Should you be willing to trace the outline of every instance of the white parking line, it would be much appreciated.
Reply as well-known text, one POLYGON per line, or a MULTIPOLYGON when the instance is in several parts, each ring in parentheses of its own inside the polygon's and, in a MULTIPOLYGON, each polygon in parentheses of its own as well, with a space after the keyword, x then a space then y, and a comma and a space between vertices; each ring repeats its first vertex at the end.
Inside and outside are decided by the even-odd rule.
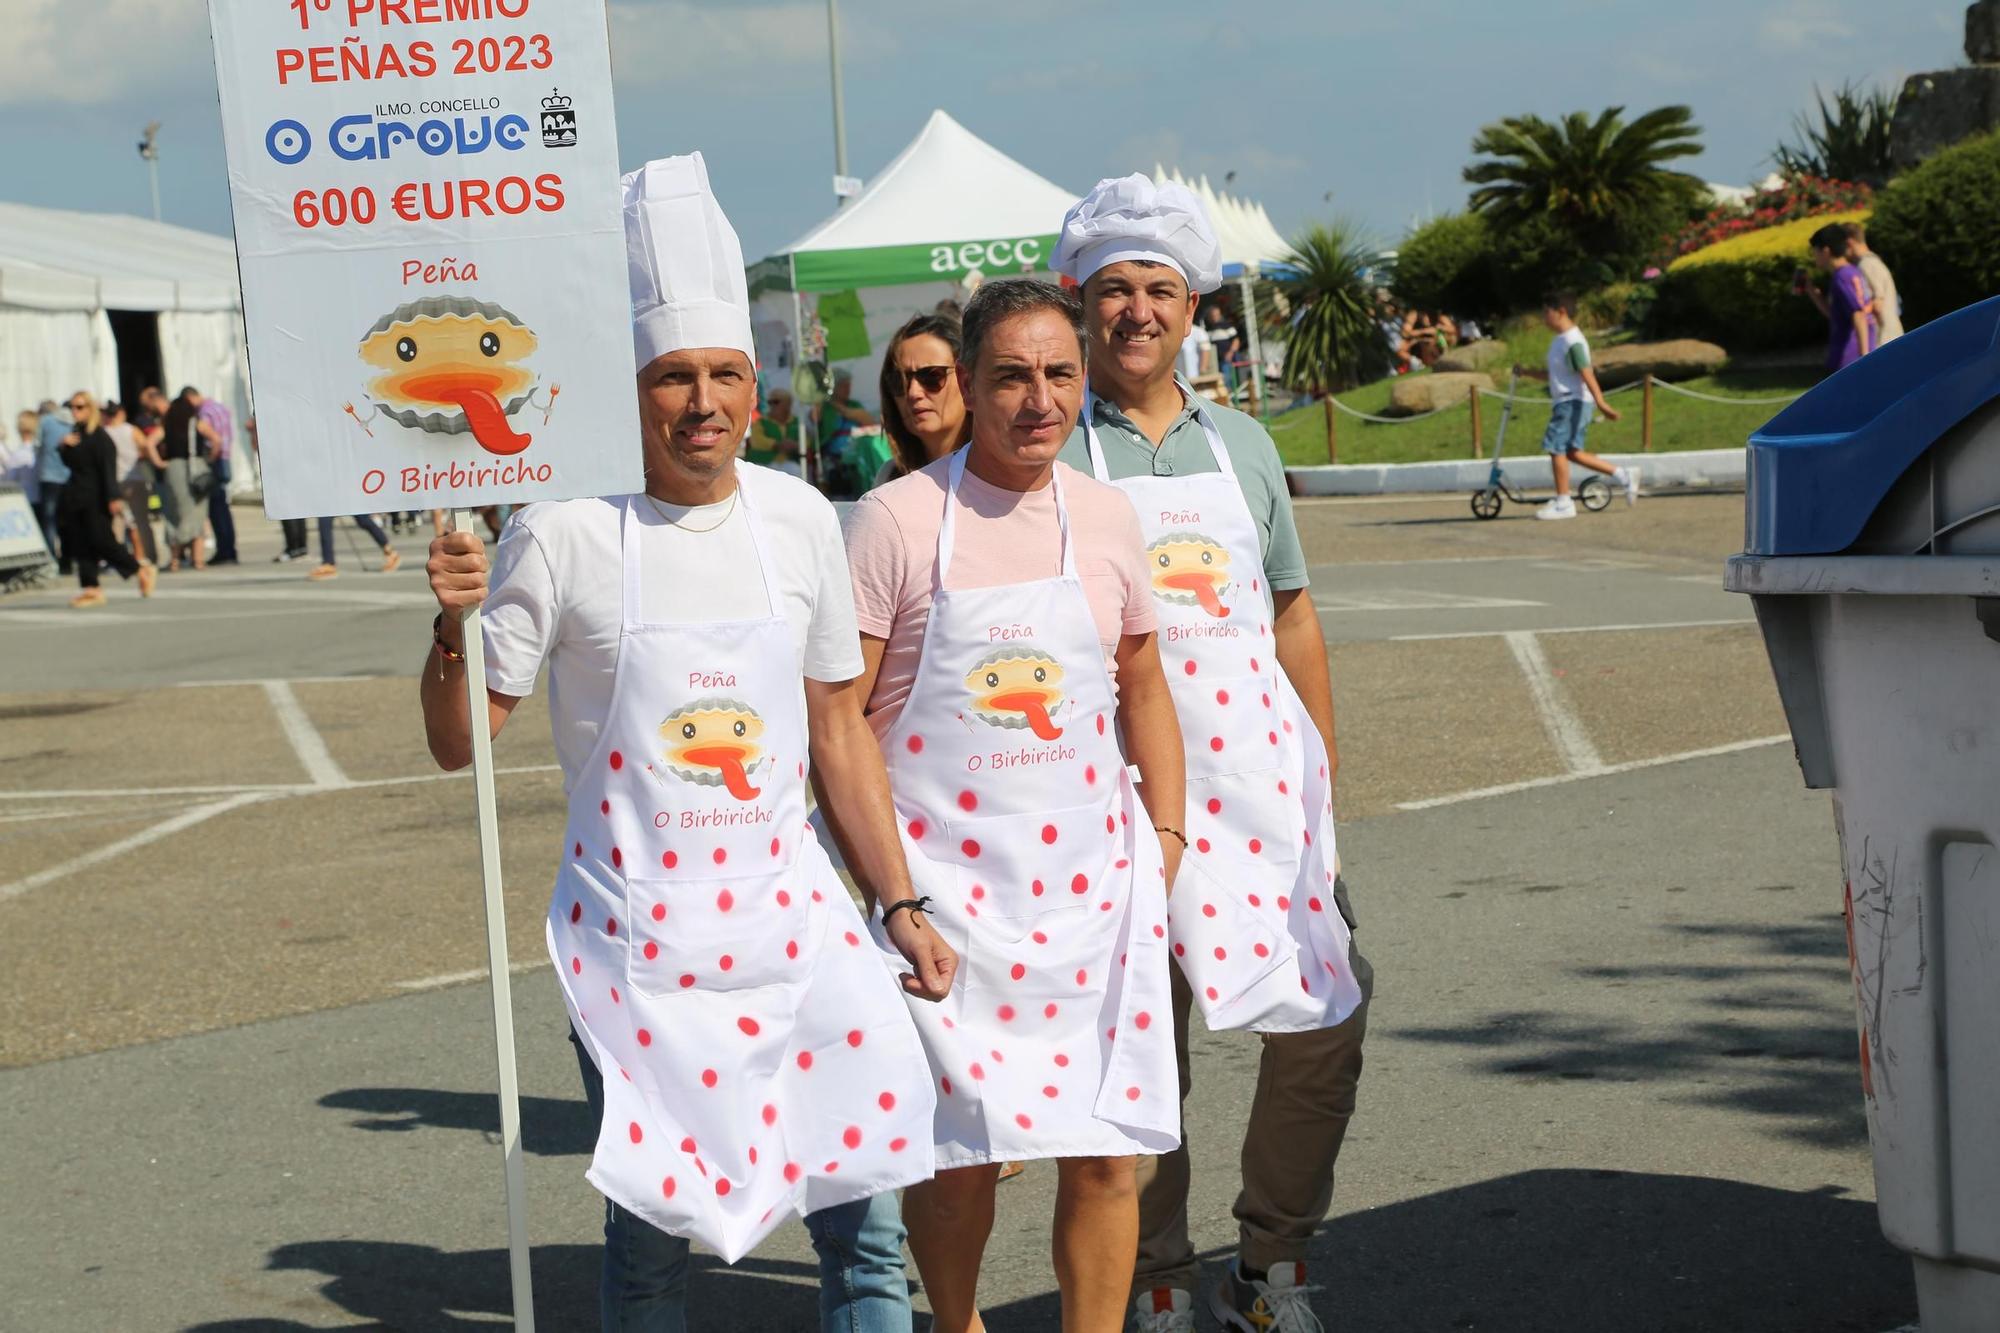
POLYGON ((1534 634, 1523 630, 1505 633, 1505 641, 1525 677, 1537 715, 1567 769, 1574 775, 1590 774, 1603 769, 1603 761, 1590 739, 1581 719, 1577 716, 1534 634))
POLYGON ((314 785, 321 788, 339 788, 349 785, 349 780, 329 751, 324 740, 314 727, 288 681, 272 679, 260 682, 280 725, 306 773, 314 785))
MULTIPOLYGON (((380 673, 365 673, 345 676, 312 676, 284 678, 284 683, 291 685, 314 684, 338 684, 392 678, 380 673)), ((173 682, 174 688, 215 688, 266 684, 269 678, 240 678, 236 679, 214 679, 173 682)))
MULTIPOLYGON (((488 968, 482 967, 417 979, 392 983, 396 989, 409 992, 433 990, 487 979, 489 975, 488 968)), ((519 974, 546 965, 546 958, 523 962, 510 962, 508 969, 510 974, 519 974)))
POLYGON ((1547 603, 1531 600, 1491 597, 1424 590, 1390 589, 1377 592, 1321 593, 1314 596, 1314 606, 1323 613, 1344 614, 1363 612, 1511 609, 1545 607, 1547 603))
POLYGON ((267 793, 244 793, 219 801, 185 810, 174 817, 130 837, 95 848, 89 852, 0 887, 0 901, 7 900, 56 881, 78 871, 114 858, 199 824, 231 810, 269 798, 267 793))
POLYGON ((1786 743, 1792 739, 1789 734, 1764 737, 1684 752, 1606 765, 1593 771, 1557 775, 1504 784, 1421 800, 1398 803, 1394 808, 1401 811, 1417 811, 1628 772, 1702 758, 1724 755, 1786 743))
MULTIPOLYGON (((1640 631, 1749 625, 1756 624, 1753 616, 1664 622, 1640 622, 1588 625, 1541 627, 1531 631, 1537 635, 1640 631)), ((1420 642, 1457 639, 1503 637, 1520 631, 1480 630, 1389 636, 1387 642, 1420 642)))
MULTIPOLYGON (((107 799, 188 795, 250 795, 276 797, 306 796, 332 791, 344 791, 469 779, 472 775, 469 768, 456 771, 370 779, 348 779, 337 789, 311 784, 246 784, 231 786, 71 789, 44 789, 21 791, 0 790, 0 801, 43 799, 107 799)), ((495 770, 496 777, 559 771, 557 764, 504 766, 495 770)))

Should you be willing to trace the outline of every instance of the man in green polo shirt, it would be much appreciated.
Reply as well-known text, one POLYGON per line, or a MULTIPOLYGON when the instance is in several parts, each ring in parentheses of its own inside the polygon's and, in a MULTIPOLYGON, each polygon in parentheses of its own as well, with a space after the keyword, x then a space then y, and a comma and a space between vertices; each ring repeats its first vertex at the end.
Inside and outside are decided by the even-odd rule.
MULTIPOLYGON (((1207 1300, 1222 1327, 1247 1333, 1308 1333, 1322 1328, 1304 1272, 1308 1244, 1331 1204, 1334 1164, 1355 1104, 1372 971, 1351 944, 1352 913, 1333 847, 1334 718, 1327 653, 1279 456, 1270 435, 1249 415, 1199 399, 1174 373, 1201 294, 1220 285, 1220 247, 1200 201, 1186 188, 1137 175, 1103 181, 1068 214, 1051 268, 1081 284, 1089 338, 1087 408, 1060 459, 1127 490, 1139 515, 1161 620, 1161 639, 1189 757, 1188 852, 1174 887, 1174 1002, 1183 1098, 1190 1085, 1186 1039, 1190 1009, 1199 1005, 1209 1028, 1257 1031, 1263 1047, 1242 1153, 1238 1252, 1207 1300)), ((1138 1333, 1191 1333, 1199 1280, 1186 1217, 1190 1164, 1186 1148, 1139 1162, 1140 1228, 1131 1326, 1138 1333)))

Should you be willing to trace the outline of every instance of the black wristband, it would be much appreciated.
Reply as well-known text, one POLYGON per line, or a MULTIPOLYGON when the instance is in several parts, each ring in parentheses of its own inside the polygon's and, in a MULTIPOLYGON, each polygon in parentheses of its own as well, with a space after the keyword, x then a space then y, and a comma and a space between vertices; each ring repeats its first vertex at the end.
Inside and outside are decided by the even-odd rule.
POLYGON ((907 909, 914 913, 925 912, 928 904, 932 899, 928 896, 921 896, 902 900, 885 909, 882 918, 885 929, 891 917, 898 911, 907 909))

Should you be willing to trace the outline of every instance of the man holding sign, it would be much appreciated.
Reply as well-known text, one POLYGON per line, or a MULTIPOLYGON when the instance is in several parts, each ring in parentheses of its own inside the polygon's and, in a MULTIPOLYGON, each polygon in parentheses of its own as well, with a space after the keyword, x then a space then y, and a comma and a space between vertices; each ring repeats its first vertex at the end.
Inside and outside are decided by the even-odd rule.
POLYGON ((748 301, 740 249, 697 154, 654 162, 624 178, 624 209, 646 487, 637 495, 532 504, 503 533, 491 581, 482 542, 465 532, 434 541, 428 571, 442 609, 421 689, 430 749, 445 769, 462 768, 472 754, 459 612, 481 605, 490 729, 497 733, 544 666, 570 811, 547 929, 599 1134, 589 1179, 608 1197, 603 1291, 605 1327, 681 1329, 689 1237, 736 1261, 791 1212, 804 1214, 822 1262, 822 1315, 826 1328, 910 1328, 895 1188, 931 1176, 933 1091, 911 1017, 805 818, 808 761, 818 772, 864 883, 883 895, 889 938, 910 967, 901 989, 933 1001, 948 993, 958 960, 915 906, 880 755, 853 684, 862 669, 841 535, 830 504, 802 482, 735 459, 756 397, 748 301))

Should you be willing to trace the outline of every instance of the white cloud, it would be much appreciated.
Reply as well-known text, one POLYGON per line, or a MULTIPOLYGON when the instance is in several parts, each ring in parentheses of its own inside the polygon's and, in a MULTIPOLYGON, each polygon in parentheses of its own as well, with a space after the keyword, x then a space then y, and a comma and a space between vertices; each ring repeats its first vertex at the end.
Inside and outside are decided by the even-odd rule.
POLYGON ((1761 43, 1766 49, 1789 54, 1801 53, 1830 43, 1851 42, 1858 32, 1853 24, 1837 16, 1826 0, 1789 0, 1780 9, 1762 19, 1758 26, 1761 43))
POLYGON ((212 60, 204 11, 188 0, 4 0, 10 13, 7 78, 0 82, 0 104, 94 105, 121 101, 169 87, 185 87, 193 69, 204 83, 212 60))

